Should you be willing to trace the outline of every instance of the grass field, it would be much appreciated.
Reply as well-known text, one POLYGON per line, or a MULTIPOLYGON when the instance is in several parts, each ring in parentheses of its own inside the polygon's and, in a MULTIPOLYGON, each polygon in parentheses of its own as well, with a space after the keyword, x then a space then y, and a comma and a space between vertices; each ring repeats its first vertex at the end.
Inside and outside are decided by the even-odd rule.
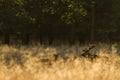
POLYGON ((66 44, 57 46, 47 46, 43 45, 23 46, 13 46, 1 45, 0 48, 0 80, 119 80, 120 78, 120 64, 119 47, 117 44, 113 44, 109 45, 109 44, 98 43, 95 48, 91 52, 92 54, 96 54, 100 56, 99 57, 95 59, 92 60, 88 58, 84 58, 80 57, 81 54, 83 49, 88 48, 88 45, 78 45, 76 44, 71 46, 66 44), (59 54, 59 56, 57 60, 54 59, 54 54, 59 54))

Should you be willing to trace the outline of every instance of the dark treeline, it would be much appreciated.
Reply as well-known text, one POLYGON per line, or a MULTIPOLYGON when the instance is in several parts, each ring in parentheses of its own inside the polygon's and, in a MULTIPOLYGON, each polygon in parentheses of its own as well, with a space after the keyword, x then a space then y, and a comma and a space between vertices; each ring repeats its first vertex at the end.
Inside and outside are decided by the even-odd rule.
POLYGON ((46 40, 48 40, 49 44, 52 44, 54 40, 60 40, 62 41, 67 40, 71 43, 75 41, 83 42, 86 41, 90 42, 99 41, 119 41, 120 39, 120 26, 119 28, 120 22, 120 9, 119 11, 120 5, 120 1, 118 0, 0 0, 0 38, 3 43, 8 44, 9 44, 14 41, 14 42, 19 41, 23 44, 27 44, 31 41, 37 41, 41 43, 42 43, 46 40))

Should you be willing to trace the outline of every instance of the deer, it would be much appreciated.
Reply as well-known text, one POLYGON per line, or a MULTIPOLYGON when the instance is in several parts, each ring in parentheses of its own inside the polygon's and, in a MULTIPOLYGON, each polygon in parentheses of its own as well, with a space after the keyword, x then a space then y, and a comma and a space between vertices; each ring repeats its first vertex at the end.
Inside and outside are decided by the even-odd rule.
POLYGON ((97 57, 99 56, 95 54, 91 54, 90 51, 91 50, 96 47, 93 45, 88 48, 90 49, 84 49, 82 54, 80 55, 83 57, 91 58, 92 59, 97 57))

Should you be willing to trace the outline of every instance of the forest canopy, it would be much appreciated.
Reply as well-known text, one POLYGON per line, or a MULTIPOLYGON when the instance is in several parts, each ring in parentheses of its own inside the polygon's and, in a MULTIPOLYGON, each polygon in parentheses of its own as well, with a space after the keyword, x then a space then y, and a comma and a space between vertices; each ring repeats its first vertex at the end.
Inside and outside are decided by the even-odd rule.
POLYGON ((116 41, 120 40, 120 31, 119 33, 120 28, 119 25, 120 25, 119 21, 120 15, 120 9, 119 11, 120 5, 120 1, 118 0, 91 0, 0 0, 0 37, 1 41, 6 44, 10 44, 12 39, 12 41, 15 41, 20 40, 24 44, 28 44, 31 40, 35 41, 39 41, 41 44, 46 38, 49 42, 50 45, 53 41, 58 39, 64 41, 64 40, 68 40, 71 42, 77 41, 82 42, 86 41, 90 42, 99 41, 108 41, 106 40, 112 41, 116 41))

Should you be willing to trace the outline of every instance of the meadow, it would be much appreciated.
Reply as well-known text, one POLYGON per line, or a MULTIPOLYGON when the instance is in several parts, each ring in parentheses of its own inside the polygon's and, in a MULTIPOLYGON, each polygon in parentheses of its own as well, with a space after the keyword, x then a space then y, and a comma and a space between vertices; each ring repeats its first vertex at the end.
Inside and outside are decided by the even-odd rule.
POLYGON ((89 52, 92 54, 96 54, 100 57, 98 57, 92 60, 89 58, 85 58, 81 57, 82 50, 89 47, 88 46, 91 44, 80 44, 68 45, 70 44, 54 45, 49 46, 47 45, 39 45, 19 46, 14 45, 10 46, 6 45, 0 45, 0 80, 119 80, 120 78, 120 64, 119 45, 116 43, 110 44, 102 43, 98 43, 94 46, 96 46, 94 49, 89 52), (58 58, 56 60, 54 56, 55 54, 59 54, 58 58))

